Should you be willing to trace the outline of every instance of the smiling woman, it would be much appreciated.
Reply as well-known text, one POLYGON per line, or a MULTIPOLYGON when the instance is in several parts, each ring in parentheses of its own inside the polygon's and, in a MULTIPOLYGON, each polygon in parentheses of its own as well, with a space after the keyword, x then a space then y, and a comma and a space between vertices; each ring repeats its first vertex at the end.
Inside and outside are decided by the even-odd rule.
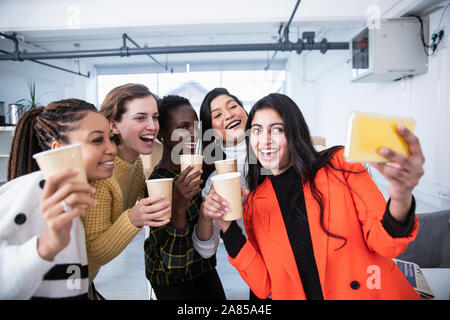
POLYGON ((68 181, 80 171, 71 169, 59 172, 45 179, 38 167, 32 155, 45 150, 60 148, 72 144, 80 144, 84 168, 89 183, 94 184, 99 180, 111 177, 113 170, 111 163, 117 152, 116 146, 111 142, 109 124, 106 118, 98 112, 94 105, 78 99, 67 99, 50 103, 47 107, 36 107, 23 114, 18 123, 12 145, 8 177, 12 180, 0 188, 0 213, 0 261, 2 262, 0 276, 0 299, 42 299, 61 298, 82 299, 88 297, 88 269, 83 225, 79 217, 85 214, 85 208, 97 204, 90 196, 95 190, 87 183, 68 181))
MULTIPOLYGON (((146 194, 145 178, 140 154, 151 154, 154 142, 159 130, 158 117, 158 103, 156 97, 142 84, 127 84, 113 89, 106 97, 100 110, 107 118, 118 147, 118 156, 114 159, 113 168, 114 166, 113 177, 102 181, 95 184, 96 192, 94 197, 98 202, 97 207, 89 209, 83 221, 85 226, 87 248, 89 263, 89 276, 91 283, 102 265, 106 264, 118 255, 139 232, 143 226, 161 226, 169 223, 168 219, 160 221, 158 219, 170 211, 169 203, 154 204, 162 198, 158 197, 145 198, 146 194)), ((91 285, 91 293, 93 298, 102 298, 91 285)), ((102 165, 111 166, 111 159, 102 165)))

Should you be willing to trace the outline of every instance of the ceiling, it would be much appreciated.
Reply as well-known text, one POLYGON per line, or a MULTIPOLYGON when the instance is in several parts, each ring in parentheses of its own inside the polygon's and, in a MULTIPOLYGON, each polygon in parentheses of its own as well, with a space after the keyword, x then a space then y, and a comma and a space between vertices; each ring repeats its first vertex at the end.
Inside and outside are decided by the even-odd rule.
MULTIPOLYGON (((279 38, 278 30, 281 23, 287 24, 296 4, 296 0, 261 1, 253 0, 230 0, 226 2, 213 0, 169 1, 143 1, 139 0, 93 1, 81 0, 74 6, 72 1, 60 0, 56 2, 49 0, 17 0, 15 1, 0 1, 0 32, 16 32, 21 40, 21 48, 31 52, 84 50, 118 48, 122 46, 122 34, 126 33, 142 47, 220 44, 261 43, 276 43, 279 38), (14 18, 20 14, 21 19, 14 18)), ((365 25, 370 7, 375 5, 382 16, 398 16, 421 6, 420 10, 430 9, 429 4, 440 5, 444 0, 302 0, 290 26, 290 40, 296 42, 304 31, 316 31, 316 42, 325 37, 330 41, 344 42, 348 40, 351 34, 365 25)), ((159 65, 146 55, 126 57, 100 57, 82 59, 87 66, 94 66, 106 73, 122 73, 128 70, 147 70, 151 68, 162 71, 164 66, 177 70, 182 69, 189 63, 192 70, 211 67, 244 66, 262 69, 273 56, 273 52, 233 52, 229 53, 202 53, 159 55, 152 56, 161 63, 159 65)), ((282 68, 290 52, 278 52, 272 64, 273 68, 282 68)), ((4 38, 0 43, 2 49, 12 51, 13 47, 4 38)), ((132 43, 126 42, 130 48, 135 47, 132 43)))

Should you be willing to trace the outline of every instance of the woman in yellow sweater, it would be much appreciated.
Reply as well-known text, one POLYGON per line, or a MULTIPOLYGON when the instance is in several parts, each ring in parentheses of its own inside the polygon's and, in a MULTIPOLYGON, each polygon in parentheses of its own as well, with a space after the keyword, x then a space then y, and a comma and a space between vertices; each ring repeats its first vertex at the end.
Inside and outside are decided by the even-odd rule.
POLYGON ((97 206, 89 208, 83 220, 86 233, 86 243, 89 267, 89 279, 92 284, 91 288, 97 298, 102 298, 96 291, 92 282, 101 267, 116 257, 140 231, 144 225, 154 227, 166 225, 170 220, 156 221, 170 210, 170 203, 153 204, 163 198, 157 197, 146 198, 145 178, 140 154, 150 154, 159 130, 158 117, 158 100, 149 90, 146 86, 138 84, 127 84, 115 88, 108 93, 99 111, 110 121, 111 128, 118 146, 118 154, 114 161, 113 177, 94 183, 96 193, 92 196, 97 202, 97 206))

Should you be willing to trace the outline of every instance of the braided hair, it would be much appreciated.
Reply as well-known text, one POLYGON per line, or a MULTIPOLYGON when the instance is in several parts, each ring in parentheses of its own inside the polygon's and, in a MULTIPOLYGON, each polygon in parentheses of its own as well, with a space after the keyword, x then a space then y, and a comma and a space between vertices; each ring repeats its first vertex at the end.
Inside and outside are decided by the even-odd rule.
POLYGON ((19 120, 14 135, 11 146, 10 155, 8 162, 7 179, 8 181, 23 175, 39 170, 37 163, 32 157, 35 153, 51 149, 51 144, 56 141, 66 144, 70 143, 67 133, 78 129, 78 122, 84 118, 88 112, 99 112, 94 105, 79 99, 67 99, 53 102, 46 107, 35 107, 24 113, 19 120))

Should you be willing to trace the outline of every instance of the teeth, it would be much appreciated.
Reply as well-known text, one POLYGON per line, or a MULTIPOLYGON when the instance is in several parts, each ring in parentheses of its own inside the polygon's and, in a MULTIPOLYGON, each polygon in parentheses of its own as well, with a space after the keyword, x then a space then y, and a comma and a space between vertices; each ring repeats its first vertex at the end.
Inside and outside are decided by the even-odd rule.
POLYGON ((239 124, 240 122, 241 121, 237 120, 235 121, 234 121, 227 126, 227 129, 229 129, 234 126, 239 124))
POLYGON ((141 136, 141 138, 152 140, 154 139, 154 135, 143 135, 145 136, 141 136))
POLYGON ((265 154, 270 153, 275 153, 279 151, 275 149, 268 149, 262 150, 261 148, 260 152, 265 154))
POLYGON ((103 163, 103 164, 107 165, 111 165, 115 162, 111 161, 106 161, 104 162, 103 163))

